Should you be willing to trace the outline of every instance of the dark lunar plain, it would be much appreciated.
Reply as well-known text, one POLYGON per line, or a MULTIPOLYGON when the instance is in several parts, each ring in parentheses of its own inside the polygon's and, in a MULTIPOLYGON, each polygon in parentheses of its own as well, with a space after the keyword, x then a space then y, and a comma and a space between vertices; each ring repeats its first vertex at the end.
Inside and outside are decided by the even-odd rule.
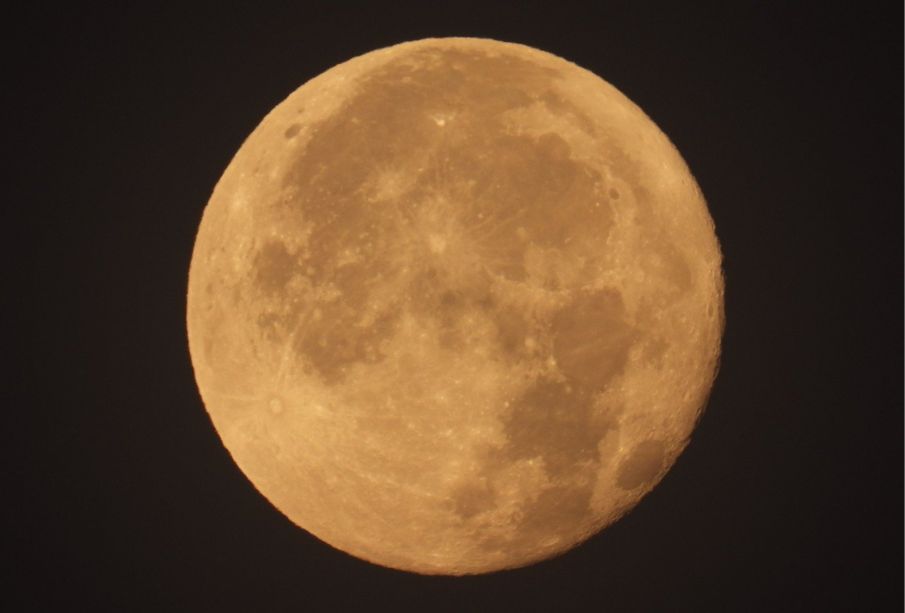
POLYGON ((902 611, 903 584, 903 303, 902 10, 887 3, 613 3, 457 3, 336 2, 154 8, 79 9, 31 8, 6 22, 3 46, 7 188, 2 214, 6 257, 7 358, 14 368, 5 396, 6 469, 14 481, 3 502, 15 517, 6 526, 13 587, 1 599, 8 611, 902 611), (724 253, 727 322, 720 375, 691 443, 662 483, 621 521, 564 556, 526 568, 469 578, 425 577, 374 566, 333 549, 291 524, 255 491, 224 450, 204 410, 192 374, 185 329, 187 273, 196 229, 213 187, 240 144, 268 111, 306 80, 355 55, 407 40, 456 34, 524 43, 571 60, 605 78, 646 111, 677 146, 705 193, 724 253))

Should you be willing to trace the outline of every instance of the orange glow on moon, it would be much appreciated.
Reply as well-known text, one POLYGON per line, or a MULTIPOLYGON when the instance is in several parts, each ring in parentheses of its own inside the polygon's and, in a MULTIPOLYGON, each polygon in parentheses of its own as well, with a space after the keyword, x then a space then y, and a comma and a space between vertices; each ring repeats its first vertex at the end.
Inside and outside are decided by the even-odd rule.
POLYGON ((688 441, 716 374, 723 323, 723 286, 720 251, 705 201, 677 150, 642 111, 603 79, 558 57, 522 45, 462 38, 415 41, 369 53, 336 66, 302 86, 268 114, 238 151, 209 200, 198 232, 189 275, 187 322, 192 361, 203 401, 226 448, 257 489, 294 523, 342 551, 382 565, 431 575, 479 573, 527 565, 570 549, 626 513, 662 479, 688 441))

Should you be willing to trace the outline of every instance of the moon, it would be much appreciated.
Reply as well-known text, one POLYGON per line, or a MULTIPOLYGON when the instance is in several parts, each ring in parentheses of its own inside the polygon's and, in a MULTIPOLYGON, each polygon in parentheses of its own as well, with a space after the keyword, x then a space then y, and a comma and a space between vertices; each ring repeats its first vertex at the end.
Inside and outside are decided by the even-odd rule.
POLYGON ((639 108, 603 79, 557 56, 522 45, 475 38, 439 38, 400 44, 352 58, 304 84, 271 111, 247 138, 217 184, 198 229, 188 279, 187 332, 196 381, 213 425, 235 462, 261 494, 294 523, 335 548, 376 564, 423 574, 476 574, 524 566, 567 551, 621 517, 660 481, 687 445, 716 376, 724 318, 721 253, 705 200, 676 147, 639 108))

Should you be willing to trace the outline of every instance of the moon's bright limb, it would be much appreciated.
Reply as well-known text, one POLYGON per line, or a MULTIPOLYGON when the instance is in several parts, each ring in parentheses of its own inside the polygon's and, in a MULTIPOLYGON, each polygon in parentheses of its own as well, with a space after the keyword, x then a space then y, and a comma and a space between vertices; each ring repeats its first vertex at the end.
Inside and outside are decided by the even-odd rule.
POLYGON ((561 58, 524 46, 479 39, 429 39, 375 51, 341 64, 305 84, 272 111, 248 138, 226 170, 204 212, 190 268, 187 323, 192 360, 203 400, 226 447, 257 489, 294 522, 335 547, 378 564, 424 573, 465 574, 525 565, 568 549, 620 517, 660 480, 686 445, 716 373, 723 319, 721 255, 704 199, 678 152, 648 117, 610 84, 561 58))

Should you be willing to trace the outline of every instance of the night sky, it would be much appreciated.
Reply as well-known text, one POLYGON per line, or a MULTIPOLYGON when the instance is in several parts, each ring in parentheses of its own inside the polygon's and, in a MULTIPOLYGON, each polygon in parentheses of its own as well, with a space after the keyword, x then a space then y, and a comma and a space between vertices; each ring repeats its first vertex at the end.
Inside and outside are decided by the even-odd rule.
POLYGON ((5 396, 7 468, 14 482, 5 506, 14 512, 6 558, 14 564, 11 610, 178 611, 901 611, 903 586, 902 11, 880 3, 706 3, 524 3, 516 9, 486 1, 433 4, 346 2, 197 8, 35 9, 5 22, 4 51, 7 194, 2 211, 9 283, 4 302, 13 307, 7 355, 15 370, 5 396), (244 139, 269 110, 306 80, 355 55, 407 40, 456 34, 524 43, 566 58, 604 77, 640 106, 676 144, 705 193, 725 257, 727 324, 720 372, 706 411, 688 448, 661 484, 621 521, 563 557, 523 569, 467 578, 424 577, 374 566, 338 552, 292 524, 259 495, 232 462, 207 417, 193 379, 184 324, 187 275, 195 232, 213 186, 244 139))

